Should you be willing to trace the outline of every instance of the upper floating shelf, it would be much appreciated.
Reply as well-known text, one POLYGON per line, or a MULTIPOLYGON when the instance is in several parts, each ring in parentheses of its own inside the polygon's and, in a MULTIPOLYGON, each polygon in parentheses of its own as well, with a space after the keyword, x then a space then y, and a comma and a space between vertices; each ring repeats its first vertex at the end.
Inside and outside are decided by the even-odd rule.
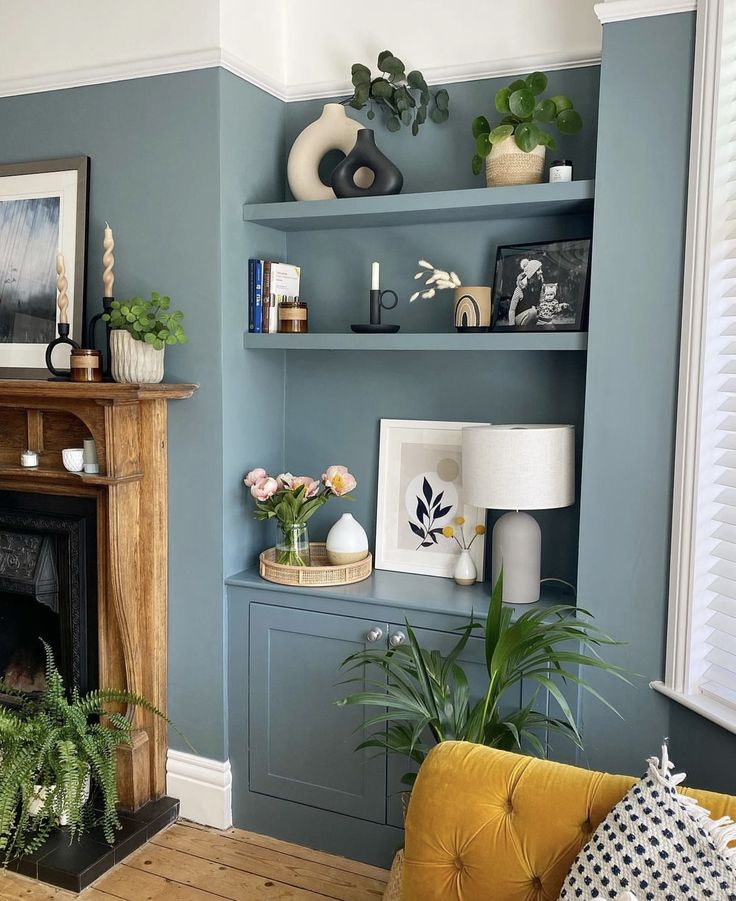
POLYGON ((561 183, 473 189, 320 201, 303 201, 244 205, 243 216, 245 221, 284 231, 296 231, 406 225, 550 216, 592 212, 594 197, 594 180, 581 180, 567 183, 561 183))
POLYGON ((527 332, 491 333, 421 333, 401 332, 394 334, 356 334, 351 333, 265 334, 244 333, 244 346, 249 349, 275 350, 392 351, 581 351, 587 350, 588 336, 586 332, 527 332))

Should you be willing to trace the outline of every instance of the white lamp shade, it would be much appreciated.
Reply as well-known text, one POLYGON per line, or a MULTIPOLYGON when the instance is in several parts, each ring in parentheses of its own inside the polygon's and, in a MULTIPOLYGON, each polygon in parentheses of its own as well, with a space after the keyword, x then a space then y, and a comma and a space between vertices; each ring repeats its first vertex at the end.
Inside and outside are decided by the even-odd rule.
POLYGON ((467 502, 482 508, 504 510, 536 510, 566 507, 575 502, 575 431, 573 425, 499 425, 464 428, 462 435, 462 453, 463 491, 467 502))

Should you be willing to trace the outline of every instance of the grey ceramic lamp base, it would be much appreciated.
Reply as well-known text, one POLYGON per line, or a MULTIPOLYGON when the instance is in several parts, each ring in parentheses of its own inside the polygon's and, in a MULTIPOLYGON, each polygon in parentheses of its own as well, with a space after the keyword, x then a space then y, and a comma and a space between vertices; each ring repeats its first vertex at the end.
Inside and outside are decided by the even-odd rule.
POLYGON ((503 601, 508 603, 523 604, 537 602, 540 596, 541 556, 541 530, 536 520, 528 513, 516 511, 505 513, 495 524, 492 536, 492 579, 494 586, 503 566, 503 601))

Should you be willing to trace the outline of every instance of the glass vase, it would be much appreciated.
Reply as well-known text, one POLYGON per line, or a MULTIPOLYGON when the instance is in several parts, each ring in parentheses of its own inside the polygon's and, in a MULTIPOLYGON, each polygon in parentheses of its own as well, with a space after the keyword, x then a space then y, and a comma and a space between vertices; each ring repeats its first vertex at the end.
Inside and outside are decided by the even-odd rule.
POLYGON ((311 566, 309 538, 307 527, 305 523, 295 523, 281 527, 282 535, 276 546, 276 562, 283 565, 303 567, 311 566))

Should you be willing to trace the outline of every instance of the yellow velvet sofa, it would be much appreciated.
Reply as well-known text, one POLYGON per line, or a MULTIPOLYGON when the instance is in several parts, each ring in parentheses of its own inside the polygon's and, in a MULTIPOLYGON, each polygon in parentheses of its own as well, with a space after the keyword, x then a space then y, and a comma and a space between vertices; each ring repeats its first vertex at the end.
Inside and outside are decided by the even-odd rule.
MULTIPOLYGON (((628 776, 614 776, 462 742, 446 742, 433 749, 423 765, 411 795, 406 824, 405 853, 401 886, 401 901, 556 901, 574 858, 602 820, 637 780, 628 776)), ((685 793, 693 796, 716 818, 727 814, 736 820, 736 797, 685 789, 685 793)))

